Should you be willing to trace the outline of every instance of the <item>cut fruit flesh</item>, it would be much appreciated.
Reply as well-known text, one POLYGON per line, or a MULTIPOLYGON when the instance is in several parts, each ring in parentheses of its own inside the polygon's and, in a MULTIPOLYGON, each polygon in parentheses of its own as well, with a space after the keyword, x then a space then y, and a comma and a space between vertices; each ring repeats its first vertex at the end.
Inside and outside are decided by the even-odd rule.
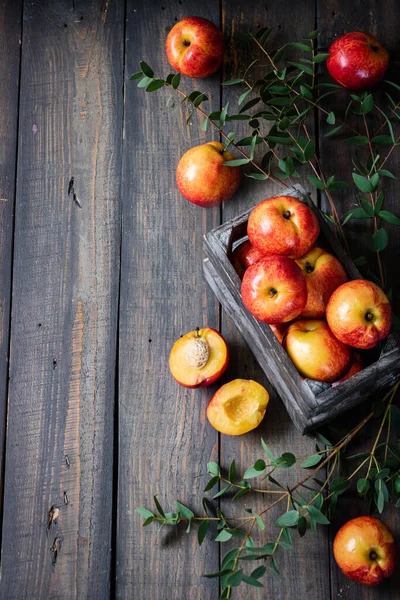
POLYGON ((176 341, 171 351, 169 359, 169 364, 170 370, 175 380, 180 384, 189 388, 194 388, 209 385, 221 376, 227 367, 229 358, 227 345, 224 339, 216 330, 209 328, 204 328, 187 333, 176 341), (198 361, 199 366, 195 367, 197 355, 192 354, 197 352, 199 344, 196 344, 196 339, 204 341, 208 347, 209 352, 207 361, 198 361))
POLYGON ((257 427, 263 419, 269 400, 269 395, 265 388, 256 382, 251 380, 236 379, 222 386, 214 395, 209 404, 207 410, 207 416, 212 426, 219 432, 229 435, 240 435, 249 431, 257 427))

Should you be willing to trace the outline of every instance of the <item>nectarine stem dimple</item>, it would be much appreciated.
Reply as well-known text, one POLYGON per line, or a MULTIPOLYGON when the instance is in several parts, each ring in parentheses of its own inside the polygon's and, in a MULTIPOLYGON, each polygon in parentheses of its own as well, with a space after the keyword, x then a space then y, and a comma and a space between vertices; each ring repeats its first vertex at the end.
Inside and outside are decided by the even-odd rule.
POLYGON ((375 561, 377 558, 377 553, 373 550, 372 550, 369 555, 370 560, 375 561))
POLYGON ((272 299, 277 293, 278 293, 276 289, 272 288, 269 290, 269 294, 272 299))
POLYGON ((290 219, 291 214, 292 213, 288 210, 284 212, 282 216, 286 219, 290 219))
POLYGON ((305 267, 305 271, 308 273, 312 273, 314 271, 314 267, 308 262, 306 262, 305 267))
POLYGON ((365 317, 366 321, 370 322, 371 321, 372 321, 374 317, 372 313, 368 311, 367 313, 366 311, 365 317))
POLYGON ((188 40, 184 40, 183 43, 184 46, 189 47, 191 44, 192 43, 188 40))

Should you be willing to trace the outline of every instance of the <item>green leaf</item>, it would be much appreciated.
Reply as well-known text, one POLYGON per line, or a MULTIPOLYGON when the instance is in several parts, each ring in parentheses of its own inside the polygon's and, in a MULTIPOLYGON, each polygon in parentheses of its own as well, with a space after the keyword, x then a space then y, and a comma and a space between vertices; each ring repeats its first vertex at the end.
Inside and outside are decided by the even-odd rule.
POLYGON ((381 191, 378 195, 376 202, 375 201, 374 215, 377 216, 381 210, 384 199, 384 193, 381 191))
POLYGON ((154 502, 159 513, 163 518, 166 518, 165 514, 157 498, 157 496, 154 496, 154 502))
POLYGON ((215 539, 215 541, 220 542, 225 542, 232 538, 232 534, 227 531, 224 529, 223 528, 215 539))
POLYGON ((377 145, 381 144, 382 145, 390 145, 392 144, 392 140, 390 136, 384 135, 376 135, 371 141, 372 144, 376 144, 377 145))
POLYGON ((332 129, 327 133, 325 134, 324 135, 325 138, 335 135, 337 133, 342 129, 343 125, 340 125, 332 129))
POLYGON ((381 228, 374 232, 371 237, 371 241, 370 245, 372 250, 376 252, 383 251, 387 247, 388 243, 388 234, 384 228, 381 228))
POLYGON ((261 173, 245 173, 245 175, 246 177, 258 180, 267 180, 269 179, 268 175, 261 173))
POLYGON ((255 579, 250 576, 243 575, 242 580, 243 582, 247 583, 247 584, 255 587, 262 588, 264 587, 264 585, 256 579, 255 579))
POLYGON ((269 100, 268 100, 267 104, 269 105, 281 107, 279 106, 287 106, 292 103, 292 99, 288 97, 276 97, 269 100))
POLYGON ((228 577, 227 578, 227 584, 231 587, 237 587, 241 584, 243 577, 243 569, 239 569, 235 571, 228 577))
POLYGON ((356 209, 351 209, 351 218, 358 219, 367 219, 372 218, 361 208, 354 208, 356 209))
POLYGON ((219 491, 213 496, 213 499, 215 499, 223 495, 228 491, 231 489, 232 485, 230 484, 223 488, 219 491))
POLYGON ((307 530, 307 521, 305 517, 304 516, 300 516, 300 517, 297 524, 297 530, 301 538, 302 537, 305 535, 305 534, 307 530))
POLYGON ((129 77, 129 80, 134 80, 142 78, 143 74, 143 73, 144 72, 140 71, 134 74, 129 77))
POLYGON ((394 489, 396 493, 400 494, 400 476, 397 476, 395 480, 394 481, 394 489))
POLYGON ((205 118, 202 123, 201 125, 201 129, 202 131, 206 131, 208 126, 208 122, 209 122, 208 118, 205 118))
POLYGON ((335 115, 333 111, 331 111, 328 116, 327 119, 327 123, 331 125, 334 125, 336 121, 335 115))
POLYGON ((330 191, 336 191, 350 187, 350 184, 346 182, 342 181, 334 181, 331 185, 327 186, 330 191))
POLYGON ((249 163, 250 161, 250 159, 233 159, 235 160, 226 161, 222 163, 225 166, 229 167, 233 167, 245 165, 249 163))
POLYGON ((249 154, 250 160, 253 160, 254 158, 255 147, 257 140, 257 136, 255 135, 252 140, 250 148, 250 152, 249 154))
POLYGON ((371 193, 373 190, 373 186, 368 178, 365 177, 356 173, 353 173, 352 176, 353 180, 356 185, 362 192, 367 193, 371 193))
POLYGON ((143 527, 145 527, 152 523, 153 522, 155 517, 151 516, 152 517, 148 517, 145 521, 144 520, 143 527))
POLYGON ((261 444, 263 449, 265 453, 270 459, 271 461, 274 460, 274 456, 273 454, 263 439, 262 437, 261 440, 261 444))
POLYGON ((172 84, 173 89, 177 89, 179 85, 181 77, 181 75, 180 73, 176 73, 172 79, 171 82, 171 86, 172 84))
POLYGON ((206 520, 202 521, 198 529, 198 543, 200 546, 203 542, 205 538, 208 528, 209 523, 208 519, 204 519, 206 520))
POLYGON ((236 84, 243 83, 244 80, 239 78, 235 79, 233 79, 223 82, 222 85, 225 86, 235 85, 236 84))
POLYGON ((317 55, 316 55, 313 60, 314 63, 319 63, 323 62, 329 57, 329 53, 321 53, 317 55))
POLYGON ((153 78, 154 74, 152 69, 151 68, 145 61, 141 61, 140 64, 141 71, 148 77, 151 78, 153 78))
POLYGON ((344 477, 340 477, 335 479, 330 482, 329 487, 330 491, 338 493, 342 493, 348 488, 349 484, 348 480, 344 477))
POLYGON ((357 490, 360 495, 364 495, 370 488, 370 484, 369 480, 364 478, 360 478, 357 482, 357 490))
POLYGON ((364 196, 360 196, 359 201, 361 206, 364 211, 369 217, 373 217, 374 215, 374 209, 372 205, 364 196))
MULTIPOLYGON (((208 100, 208 98, 205 94, 201 93, 193 100, 193 104, 196 108, 203 102, 207 100, 208 100)), ((222 115, 222 114, 223 110, 221 113, 221 117, 222 115)))
POLYGON ((308 179, 311 184, 315 187, 320 190, 325 190, 325 186, 323 182, 319 178, 314 175, 308 175, 308 179))
POLYGON ((310 75, 313 75, 313 69, 303 64, 291 62, 288 63, 288 64, 293 66, 300 70, 301 71, 306 73, 310 75))
POLYGON ((269 135, 265 137, 268 142, 270 142, 277 143, 283 145, 290 145, 293 143, 291 139, 291 138, 281 135, 283 136, 275 136, 269 135))
POLYGON ((229 569, 223 569, 217 572, 206 574, 201 575, 206 578, 215 578, 220 577, 227 574, 231 572, 231 570, 229 569))
POLYGON ((152 78, 150 78, 146 76, 144 76, 139 82, 137 85, 138 88, 143 88, 150 84, 152 82, 152 78))
POLYGON ((204 489, 204 492, 206 492, 210 490, 219 482, 220 478, 219 476, 215 476, 211 478, 207 484, 204 489))
POLYGON ((312 50, 311 46, 302 43, 296 42, 292 42, 287 44, 287 46, 288 46, 299 49, 304 51, 311 52, 312 50))
POLYGON ((210 475, 216 476, 220 476, 220 469, 219 465, 215 462, 208 462, 207 465, 207 470, 210 475))
POLYGON ((315 152, 315 144, 313 140, 311 138, 304 149, 304 157, 305 161, 309 161, 314 156, 315 152))
POLYGON ((225 554, 221 564, 221 569, 226 569, 231 561, 235 559, 239 551, 239 548, 234 548, 230 550, 225 554))
POLYGON ((246 495, 251 491, 251 487, 249 483, 246 481, 241 481, 239 485, 244 487, 244 489, 239 489, 239 491, 233 496, 232 500, 236 500, 246 495))
POLYGON ((254 107, 254 106, 260 102, 260 98, 258 97, 256 97, 249 101, 241 108, 239 112, 242 113, 243 113, 254 107))
POLYGON ((392 179, 396 179, 396 176, 391 172, 385 169, 379 169, 378 172, 381 175, 379 176, 387 177, 392 179))
POLYGON ((240 96, 238 100, 238 105, 240 106, 246 98, 250 93, 253 90, 249 89, 240 95, 240 96))
POLYGON ((138 507, 137 509, 136 507, 136 512, 143 517, 143 518, 148 519, 152 517, 154 518, 154 514, 146 508, 138 507))
POLYGON ((360 109, 360 113, 363 114, 368 114, 372 110, 374 106, 374 102, 372 94, 368 94, 361 104, 360 109))
POLYGON ((370 177, 370 181, 373 187, 373 191, 376 191, 378 187, 380 182, 380 178, 379 173, 375 173, 370 177))
POLYGON ((307 510, 310 516, 311 520, 317 523, 328 525, 330 523, 326 516, 323 513, 313 506, 307 506, 307 510))
POLYGON ((381 210, 379 213, 379 217, 383 219, 385 221, 395 225, 400 225, 400 218, 390 212, 385 210, 381 210))
POLYGON ((262 577, 265 573, 266 571, 266 567, 264 566, 260 566, 253 570, 253 571, 250 576, 254 579, 258 579, 262 577))
POLYGON ((309 468, 314 466, 318 464, 322 459, 322 455, 318 454, 316 454, 308 457, 300 464, 301 468, 309 468))
POLYGON ((220 124, 222 128, 225 124, 225 122, 229 105, 229 102, 227 102, 225 106, 223 108, 221 112, 220 119, 220 124))
POLYGON ((291 527, 297 525, 298 521, 299 521, 300 515, 298 511, 296 510, 289 510, 281 515, 275 522, 276 526, 281 528, 286 527, 291 527))
POLYGON ((176 501, 177 510, 180 512, 181 516, 187 519, 191 519, 195 516, 193 512, 187 507, 182 504, 178 501, 176 501))
POLYGON ((344 219, 342 221, 342 226, 346 225, 347 222, 351 219, 353 215, 351 211, 344 217, 344 219))
POLYGON ((278 468, 289 468, 295 464, 296 462, 296 458, 293 454, 289 452, 284 452, 286 453, 283 453, 281 457, 280 457, 274 461, 274 466, 278 468))
POLYGON ((385 501, 384 496, 383 490, 381 489, 378 494, 376 502, 376 505, 380 514, 383 512, 384 508, 385 501))
POLYGON ((312 93, 308 88, 303 85, 300 85, 300 92, 302 96, 306 98, 311 100, 313 97, 312 93))
POLYGON ((152 81, 151 82, 146 88, 146 92, 151 92, 155 91, 159 89, 165 85, 165 81, 163 80, 156 79, 152 81))
POLYGON ((315 30, 311 31, 308 35, 308 39, 312 40, 317 38, 318 34, 319 34, 319 30, 315 30))
POLYGON ((376 473, 375 478, 377 480, 379 480, 384 479, 390 475, 390 470, 389 468, 385 468, 376 473))
POLYGON ((363 146, 368 144, 368 138, 365 136, 358 135, 347 139, 345 140, 347 144, 355 146, 363 146))
POLYGON ((228 477, 229 482, 233 483, 235 478, 236 472, 236 467, 235 460, 232 460, 231 464, 230 465, 228 477))
POLYGON ((243 476, 244 480, 253 478, 258 477, 263 473, 263 470, 261 470, 254 467, 256 466, 252 466, 247 469, 246 470, 243 476))
POLYGON ((265 529, 265 525, 260 515, 256 514, 254 515, 258 526, 261 531, 264 531, 265 529))
POLYGON ((396 503, 395 506, 396 508, 400 507, 400 498, 399 498, 396 503))

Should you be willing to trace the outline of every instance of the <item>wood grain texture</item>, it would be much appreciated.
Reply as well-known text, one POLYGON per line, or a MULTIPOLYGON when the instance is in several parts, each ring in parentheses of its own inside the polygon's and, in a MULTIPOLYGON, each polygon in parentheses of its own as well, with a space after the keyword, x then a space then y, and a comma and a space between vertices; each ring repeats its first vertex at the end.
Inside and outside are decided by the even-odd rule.
POLYGON ((0 596, 6 599, 97 599, 109 597, 113 459, 113 431, 120 225, 119 193, 122 129, 123 2, 109 2, 106 14, 103 1, 59 2, 25 2, 17 186, 9 399, 1 579, 0 596), (52 505, 59 516, 48 530, 48 514, 52 505), (81 207, 67 191, 71 176, 81 207))
MULTIPOLYGON (((259 57, 258 73, 266 71, 266 59, 253 46, 231 40, 235 33, 254 32, 265 26, 276 28, 270 39, 270 47, 275 48, 306 35, 315 28, 315 3, 309 0, 300 3, 290 0, 279 2, 252 2, 251 6, 242 0, 223 1, 224 31, 229 40, 227 57, 225 62, 224 79, 240 77, 254 58, 259 57)), ((247 585, 241 592, 246 599, 277 598, 284 600, 307 599, 329 600, 329 556, 327 532, 319 530, 317 538, 296 539, 293 552, 284 551, 277 556, 278 565, 282 571, 282 581, 277 581, 270 575, 262 579, 266 589, 258 589, 247 585), (313 577, 306 577, 305 572, 312 569, 313 577)), ((286 450, 302 456, 313 450, 312 442, 300 435, 291 422, 281 400, 273 393, 264 420, 257 430, 238 438, 221 436, 221 464, 227 466, 234 457, 240 470, 247 467, 263 455, 260 441, 261 435, 277 456, 286 450)), ((232 357, 229 369, 224 377, 224 381, 239 377, 256 380, 271 391, 271 387, 262 372, 253 355, 244 343, 231 319, 223 311, 222 320, 222 332, 228 341, 232 357)), ((242 187, 232 200, 224 205, 223 222, 230 219, 250 208, 263 199, 278 194, 281 188, 270 182, 259 182, 244 178, 242 187)), ((266 532, 254 534, 256 539, 272 542, 280 531, 273 525, 274 520, 286 508, 282 506, 271 513, 266 520, 266 532)), ((240 86, 223 87, 223 104, 230 100, 231 111, 236 106, 240 86)), ((259 498, 245 498, 241 507, 252 505, 256 511, 266 507, 266 500, 261 494, 259 498)), ((294 468, 292 473, 282 474, 283 480, 289 484, 298 480, 300 472, 294 468)), ((228 512, 228 502, 221 502, 222 507, 228 512)), ((243 135, 246 129, 235 128, 243 135)))
MULTIPOLYGON (((179 386, 172 378, 168 366, 168 356, 173 342, 181 335, 199 326, 218 327, 218 308, 215 299, 204 283, 201 268, 203 234, 219 222, 219 209, 203 209, 186 201, 178 192, 175 181, 175 165, 186 150, 211 138, 200 132, 197 116, 186 126, 187 107, 176 96, 168 102, 169 89, 150 94, 137 89, 135 81, 126 81, 123 181, 123 228, 119 357, 119 476, 116 587, 116 598, 163 600, 167 597, 179 600, 214 600, 218 595, 218 581, 202 578, 202 574, 218 569, 218 545, 208 542, 199 549, 195 535, 185 536, 184 528, 177 532, 167 528, 156 536, 156 525, 142 529, 143 519, 136 512, 136 507, 145 506, 154 510, 151 499, 156 493, 164 509, 174 510, 175 499, 196 508, 201 516, 202 490, 207 480, 206 461, 218 459, 218 442, 216 433, 207 422, 205 412, 211 389, 189 390, 179 386)), ((157 76, 166 76, 171 70, 164 53, 165 37, 177 20, 193 14, 219 22, 219 4, 217 0, 204 4, 188 1, 168 3, 163 0, 146 3, 137 1, 128 2, 126 42, 126 76, 137 72, 141 58, 149 63, 157 76)), ((202 82, 183 78, 180 87, 187 92, 198 89, 213 93, 213 101, 206 110, 219 109, 219 74, 202 82)))
MULTIPOLYGON (((348 31, 361 30, 375 35, 388 50, 393 60, 399 60, 398 32, 400 25, 400 16, 397 5, 389 0, 378 2, 367 0, 359 3, 347 2, 343 0, 318 0, 318 28, 321 32, 320 45, 327 48, 334 38, 348 31)), ((341 573, 332 558, 331 567, 331 599, 354 600, 361 598, 365 600, 392 600, 400 596, 400 572, 398 568, 395 576, 377 588, 361 587, 345 578, 341 573)), ((351 175, 351 159, 365 161, 367 149, 355 148, 338 141, 321 139, 321 156, 323 167, 328 176, 333 173, 340 179, 349 180, 351 175)), ((398 256, 399 242, 399 231, 395 227, 385 224, 389 232, 390 245, 382 255, 386 276, 395 294, 395 303, 398 304, 399 287, 398 268, 394 257, 398 256)), ((354 494, 343 499, 331 528, 331 542, 337 530, 346 520, 366 512, 365 503, 354 494)), ((347 237, 355 256, 369 251, 366 247, 363 237, 365 222, 350 222, 346 228, 347 237)), ((384 208, 399 215, 400 209, 397 192, 397 182, 385 178, 384 185, 386 196, 384 208)), ((357 204, 357 196, 354 187, 349 190, 335 195, 335 202, 341 215, 357 204)), ((362 452, 370 449, 377 431, 377 424, 375 420, 354 447, 354 452, 362 452)), ((392 530, 398 540, 400 535, 399 520, 395 508, 385 508, 382 518, 392 530)), ((400 165, 400 154, 396 150, 387 166, 398 174, 400 165)), ((336 425, 348 427, 349 419, 358 422, 360 411, 354 410, 345 421, 339 421, 336 425)), ((398 70, 394 65, 387 77, 398 81, 398 70)), ((326 132, 325 117, 320 119, 320 128, 322 133, 326 132)), ((364 134, 361 120, 355 120, 360 132, 364 134)), ((385 156, 387 147, 378 147, 385 156)), ((345 91, 341 99, 342 103, 347 95, 345 91)))
POLYGON ((18 106, 19 75, 21 24, 21 9, 22 1, 4 0, 0 2, 0 85, 0 153, 0 311, 0 473, 0 519, 2 512, 4 455, 5 443, 7 392, 8 382, 8 362, 12 261, 12 248, 14 212, 18 106))

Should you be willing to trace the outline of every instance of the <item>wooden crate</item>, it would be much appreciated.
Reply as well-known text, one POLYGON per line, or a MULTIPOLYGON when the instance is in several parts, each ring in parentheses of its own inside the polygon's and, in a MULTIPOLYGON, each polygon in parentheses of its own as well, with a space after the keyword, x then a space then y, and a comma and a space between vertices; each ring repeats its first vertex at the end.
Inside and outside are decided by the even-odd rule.
MULTIPOLYGON (((308 379, 302 379, 286 352, 268 326, 251 315, 244 306, 241 296, 241 281, 230 260, 231 255, 236 246, 247 238, 247 222, 251 209, 205 235, 203 245, 205 255, 203 266, 205 278, 221 304, 231 317, 265 373, 268 379, 280 396, 295 426, 303 433, 307 432, 332 420, 341 413, 361 403, 373 392, 394 383, 400 373, 400 348, 398 336, 393 334, 367 354, 369 364, 362 371, 346 381, 334 386, 308 379)), ((351 279, 360 279, 361 275, 332 232, 321 213, 300 185, 296 185, 281 193, 301 200, 313 210, 319 221, 321 233, 317 243, 337 256, 343 265, 351 279)))

